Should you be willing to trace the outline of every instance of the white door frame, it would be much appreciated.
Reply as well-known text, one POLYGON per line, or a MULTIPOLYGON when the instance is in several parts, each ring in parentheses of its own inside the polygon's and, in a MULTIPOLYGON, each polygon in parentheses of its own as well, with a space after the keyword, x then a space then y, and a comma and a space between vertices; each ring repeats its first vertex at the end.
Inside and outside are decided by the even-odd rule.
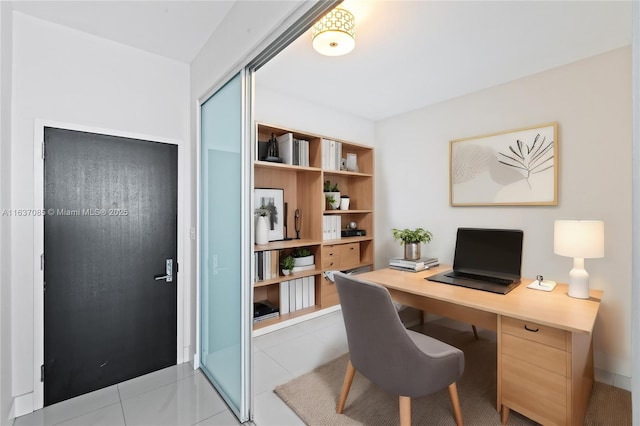
POLYGON ((49 127, 107 135, 177 145, 178 151, 177 220, 177 263, 184 266, 178 270, 177 299, 177 344, 176 348, 177 364, 185 362, 184 353, 185 329, 190 323, 184 308, 185 291, 189 288, 183 280, 187 266, 183 262, 184 251, 183 247, 185 235, 183 231, 186 217, 185 213, 186 205, 183 198, 187 191, 185 185, 189 183, 186 175, 187 165, 185 151, 185 141, 157 136, 60 122, 40 119, 36 119, 34 123, 34 223, 33 260, 34 274, 33 286, 34 294, 34 329, 33 402, 33 411, 44 407, 44 384, 40 380, 41 375, 40 371, 41 366, 44 362, 44 296, 43 292, 44 272, 41 266, 41 256, 44 252, 44 179, 44 161, 42 157, 42 149, 44 138, 44 128, 49 127))

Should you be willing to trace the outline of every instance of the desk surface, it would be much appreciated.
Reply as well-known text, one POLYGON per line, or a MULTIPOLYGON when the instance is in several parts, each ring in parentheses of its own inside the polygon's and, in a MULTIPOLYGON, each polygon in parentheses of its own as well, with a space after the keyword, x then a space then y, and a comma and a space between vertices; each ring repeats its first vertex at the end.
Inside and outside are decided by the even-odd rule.
POLYGON ((576 299, 568 296, 568 284, 558 284, 554 290, 549 292, 525 288, 533 280, 523 278, 521 284, 507 294, 503 295, 425 280, 426 277, 450 270, 450 266, 443 265, 429 270, 415 273, 396 270, 387 268, 359 274, 357 278, 374 282, 389 288, 429 298, 443 301, 500 315, 516 318, 578 333, 592 333, 602 296, 602 290, 590 290, 590 299, 576 299))

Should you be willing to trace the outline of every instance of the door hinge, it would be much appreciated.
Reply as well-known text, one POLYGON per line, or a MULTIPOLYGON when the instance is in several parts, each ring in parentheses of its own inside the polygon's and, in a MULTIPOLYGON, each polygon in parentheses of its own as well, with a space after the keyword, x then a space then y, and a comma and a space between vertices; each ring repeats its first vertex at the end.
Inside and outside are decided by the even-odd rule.
POLYGON ((44 254, 41 254, 40 258, 41 264, 41 271, 44 271, 44 254))
POLYGON ((179 266, 178 262, 176 262, 175 267, 175 271, 176 273, 179 272, 179 266))
POLYGON ((45 158, 45 142, 43 141, 41 145, 41 154, 43 161, 45 158))
POLYGON ((42 364, 40 369, 41 373, 41 376, 40 381, 43 382, 44 382, 45 373, 43 372, 45 371, 44 368, 44 364, 42 364))

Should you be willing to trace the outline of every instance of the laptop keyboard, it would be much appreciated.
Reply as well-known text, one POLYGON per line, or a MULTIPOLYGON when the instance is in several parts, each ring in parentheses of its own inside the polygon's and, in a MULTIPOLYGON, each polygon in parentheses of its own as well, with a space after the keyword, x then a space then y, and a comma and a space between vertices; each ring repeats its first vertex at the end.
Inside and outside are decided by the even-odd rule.
POLYGON ((483 281, 503 285, 508 285, 512 283, 512 280, 495 277, 486 276, 474 274, 461 272, 453 272, 446 275, 452 278, 465 278, 479 281, 483 281))

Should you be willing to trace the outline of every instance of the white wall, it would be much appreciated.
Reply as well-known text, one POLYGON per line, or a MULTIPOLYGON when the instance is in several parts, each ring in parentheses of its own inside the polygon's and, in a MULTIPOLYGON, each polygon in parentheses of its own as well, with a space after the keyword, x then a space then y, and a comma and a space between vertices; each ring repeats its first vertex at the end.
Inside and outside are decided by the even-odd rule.
POLYGON ((605 290, 595 329, 594 355, 596 367, 627 377, 631 377, 631 173, 632 169, 631 154, 632 117, 631 110, 631 50, 627 47, 426 108, 378 122, 376 128, 376 208, 386 214, 376 214, 377 266, 383 267, 390 256, 401 254, 401 247, 393 242, 390 228, 422 226, 432 231, 435 239, 422 250, 446 263, 452 263, 456 228, 462 226, 524 229, 523 276, 542 274, 549 279, 567 282, 572 259, 553 254, 553 220, 558 219, 600 219, 605 221, 605 258, 585 260, 591 287, 605 290), (559 122, 559 205, 550 207, 449 207, 449 140, 546 123, 552 121, 559 122))
MULTIPOLYGON (((34 208, 34 120, 40 119, 182 141, 186 144, 189 138, 189 69, 187 65, 14 12, 13 33, 13 96, 12 141, 11 150, 12 170, 11 203, 14 208, 34 208)), ((28 396, 33 390, 34 265, 40 253, 34 253, 33 218, 14 219, 12 241, 12 313, 13 397, 28 396)), ((185 329, 189 330, 191 324, 186 320, 185 329)))
POLYGON ((366 119, 311 103, 307 101, 278 92, 260 85, 260 69, 256 73, 255 98, 255 120, 261 122, 282 127, 334 138, 371 146, 375 145, 375 122, 366 119))
MULTIPOLYGON (((11 4, 7 2, 0 2, 0 212, 6 209, 10 209, 11 157, 11 101, 12 65, 12 17, 11 4)), ((10 216, 0 216, 0 424, 5 424, 9 417, 12 403, 11 386, 12 375, 11 366, 11 281, 11 246, 11 220, 10 216)))

